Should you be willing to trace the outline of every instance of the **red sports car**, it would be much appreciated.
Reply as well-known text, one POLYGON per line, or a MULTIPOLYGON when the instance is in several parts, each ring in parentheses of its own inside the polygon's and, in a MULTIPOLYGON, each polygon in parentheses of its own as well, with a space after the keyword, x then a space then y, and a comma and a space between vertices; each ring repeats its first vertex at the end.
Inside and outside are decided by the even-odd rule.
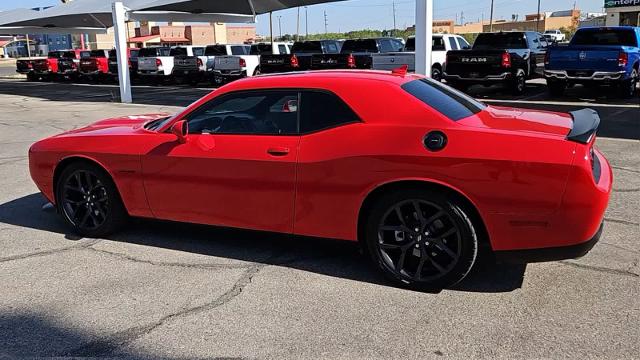
POLYGON ((416 75, 363 71, 328 71, 253 77, 221 87, 174 116, 150 115, 110 119, 39 141, 29 150, 30 172, 35 183, 77 233, 98 238, 119 229, 129 216, 201 223, 361 242, 376 266, 398 284, 415 288, 447 287, 461 280, 471 269, 482 246, 500 258, 536 261, 578 257, 588 252, 599 238, 613 180, 609 163, 594 145, 599 116, 589 108, 569 114, 488 106, 442 84, 416 75))

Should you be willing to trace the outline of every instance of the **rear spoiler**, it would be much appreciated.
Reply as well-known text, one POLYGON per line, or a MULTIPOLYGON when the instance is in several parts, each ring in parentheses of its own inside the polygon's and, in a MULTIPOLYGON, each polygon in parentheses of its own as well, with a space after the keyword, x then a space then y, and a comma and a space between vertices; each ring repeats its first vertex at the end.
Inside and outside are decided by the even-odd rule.
POLYGON ((600 123, 600 118, 596 110, 586 108, 581 110, 570 112, 573 122, 573 127, 567 136, 568 140, 584 144, 586 144, 590 142, 597 131, 600 123))

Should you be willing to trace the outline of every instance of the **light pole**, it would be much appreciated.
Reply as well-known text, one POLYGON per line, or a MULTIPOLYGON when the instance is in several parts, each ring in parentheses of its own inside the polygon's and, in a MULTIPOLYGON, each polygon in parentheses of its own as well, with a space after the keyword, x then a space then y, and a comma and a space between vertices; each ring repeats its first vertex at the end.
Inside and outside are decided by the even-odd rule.
POLYGON ((536 25, 536 31, 538 32, 540 31, 539 27, 540 19, 540 12, 541 0, 538 0, 537 18, 536 25))
POLYGON ((308 40, 309 35, 308 18, 308 8, 309 7, 305 6, 305 23, 306 33, 305 40, 308 40))
POLYGON ((297 10, 297 17, 296 34, 296 41, 299 41, 300 23, 300 7, 298 7, 297 10))
POLYGON ((277 19, 278 17, 279 33, 279 38, 280 42, 282 40, 282 36, 281 21, 282 16, 278 16, 277 19))
POLYGON ((491 0, 490 18, 490 32, 494 31, 493 30, 493 22, 494 4, 494 0, 491 0))

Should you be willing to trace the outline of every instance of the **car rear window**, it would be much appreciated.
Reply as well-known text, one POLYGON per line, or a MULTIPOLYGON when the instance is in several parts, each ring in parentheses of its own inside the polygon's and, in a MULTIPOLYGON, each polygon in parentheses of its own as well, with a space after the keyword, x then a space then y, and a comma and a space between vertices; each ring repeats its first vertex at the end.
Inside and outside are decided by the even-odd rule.
POLYGON ((609 45, 630 46, 634 47, 638 45, 633 29, 608 29, 586 29, 577 31, 570 42, 574 45, 609 45))
POLYGON ((169 56, 169 51, 171 51, 167 48, 160 48, 157 47, 153 48, 144 48, 140 49, 138 56, 141 57, 148 57, 165 56, 169 56))
POLYGON ((231 46, 231 54, 234 55, 249 55, 250 52, 248 48, 250 47, 248 46, 231 46))
POLYGON ((205 50, 205 56, 222 56, 227 55, 226 45, 214 45, 212 46, 207 46, 205 50))
POLYGON ((253 44, 255 45, 251 45, 251 49, 250 54, 253 55, 271 55, 273 54, 272 47, 270 44, 253 44))
POLYGON ((457 121, 475 114, 483 110, 486 106, 482 103, 470 97, 463 93, 430 79, 421 79, 412 81, 402 85, 402 89, 442 114, 454 121, 457 121))
POLYGON ((505 32, 503 33, 483 33, 479 34, 474 43, 473 48, 476 49, 527 49, 527 43, 524 33, 516 32, 505 32))
MULTIPOLYGON (((432 40, 432 51, 441 51, 445 50, 445 45, 444 40, 442 36, 434 36, 432 40)), ((415 38, 412 37, 407 39, 405 46, 405 51, 415 51, 415 38)))
POLYGON ((188 54, 187 48, 177 47, 171 49, 169 55, 172 56, 187 56, 188 54))
POLYGON ((92 57, 101 58, 106 57, 105 55, 105 51, 103 50, 93 50, 90 52, 90 56, 92 57))
POLYGON ((310 41, 306 42, 298 42, 294 43, 294 44, 291 51, 293 53, 322 53, 322 49, 321 42, 317 41, 310 41))
POLYGON ((356 52, 369 52, 378 53, 378 48, 377 43, 375 39, 363 39, 359 40, 349 40, 345 41, 342 47, 341 53, 346 54, 356 52))
POLYGON ((90 51, 82 51, 80 54, 80 58, 82 59, 89 58, 91 54, 90 55, 90 51))
POLYGON ((61 57, 63 58, 70 59, 75 59, 76 57, 76 53, 73 51, 67 51, 63 53, 61 57))

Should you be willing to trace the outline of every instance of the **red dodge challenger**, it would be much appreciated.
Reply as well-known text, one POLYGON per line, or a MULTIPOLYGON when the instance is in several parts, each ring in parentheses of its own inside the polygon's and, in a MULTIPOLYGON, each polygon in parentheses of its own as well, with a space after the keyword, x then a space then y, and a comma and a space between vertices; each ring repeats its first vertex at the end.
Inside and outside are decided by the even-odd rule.
POLYGON ((569 114, 487 106, 447 86, 416 75, 363 71, 326 71, 254 77, 235 82, 214 91, 174 116, 158 115, 134 116, 105 120, 37 142, 29 150, 30 173, 37 186, 75 231, 88 237, 99 237, 118 230, 129 216, 218 225, 361 242, 376 267, 399 285, 415 288, 445 288, 463 279, 476 262, 479 248, 487 247, 498 258, 525 261, 544 261, 583 256, 598 242, 612 185, 612 171, 605 157, 593 146, 600 119, 595 111, 586 109, 569 114))

